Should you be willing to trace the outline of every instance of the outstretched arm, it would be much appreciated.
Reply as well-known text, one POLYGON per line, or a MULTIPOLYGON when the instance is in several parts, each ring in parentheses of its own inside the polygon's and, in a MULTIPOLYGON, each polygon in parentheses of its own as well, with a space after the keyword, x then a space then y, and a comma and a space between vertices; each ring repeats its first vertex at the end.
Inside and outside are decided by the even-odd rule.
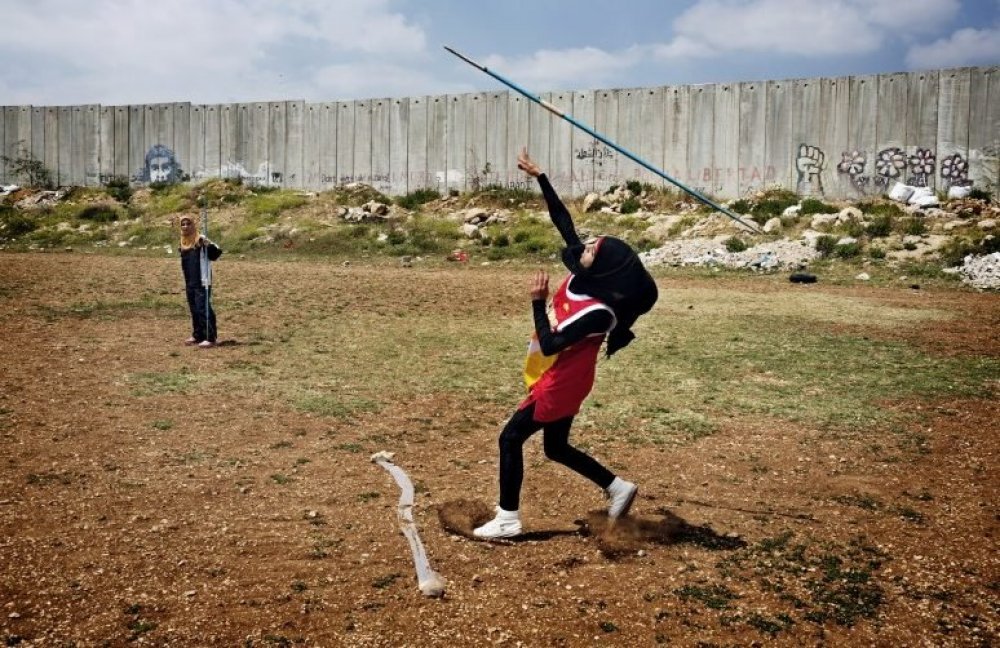
POLYGON ((567 246, 581 245, 581 241, 576 231, 570 214, 568 210, 559 198, 547 177, 529 156, 526 149, 523 149, 518 158, 518 167, 537 179, 548 208, 551 220, 559 232, 567 246))

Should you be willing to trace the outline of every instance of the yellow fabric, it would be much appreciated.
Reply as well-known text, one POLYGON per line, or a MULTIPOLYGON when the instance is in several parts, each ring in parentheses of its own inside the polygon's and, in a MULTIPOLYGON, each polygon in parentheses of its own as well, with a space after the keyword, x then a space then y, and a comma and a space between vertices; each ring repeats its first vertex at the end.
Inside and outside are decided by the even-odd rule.
POLYGON ((558 353, 551 356, 543 356, 536 333, 532 332, 524 365, 523 375, 526 387, 529 390, 554 363, 558 357, 558 353))

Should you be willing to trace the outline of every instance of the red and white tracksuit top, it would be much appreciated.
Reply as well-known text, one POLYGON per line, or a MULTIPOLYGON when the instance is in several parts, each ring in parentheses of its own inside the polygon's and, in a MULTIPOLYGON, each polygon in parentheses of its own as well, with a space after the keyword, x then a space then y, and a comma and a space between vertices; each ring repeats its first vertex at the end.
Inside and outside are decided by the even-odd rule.
POLYGON ((571 273, 562 282, 554 293, 550 309, 550 320, 555 319, 554 330, 560 331, 587 314, 597 310, 605 310, 611 313, 613 320, 607 331, 592 334, 551 356, 542 355, 536 333, 532 334, 525 363, 524 376, 529 393, 518 409, 522 409, 533 403, 535 407, 533 417, 536 422, 550 422, 576 415, 594 384, 598 354, 608 332, 614 328, 616 322, 614 311, 604 303, 588 295, 573 293, 569 288, 571 273))

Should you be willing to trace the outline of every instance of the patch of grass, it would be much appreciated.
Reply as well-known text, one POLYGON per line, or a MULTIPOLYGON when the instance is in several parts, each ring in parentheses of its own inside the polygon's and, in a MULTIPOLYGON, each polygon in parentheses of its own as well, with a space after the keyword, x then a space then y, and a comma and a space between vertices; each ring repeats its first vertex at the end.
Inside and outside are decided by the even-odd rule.
POLYGON ((190 211, 196 208, 195 202, 189 194, 188 188, 180 183, 167 185, 157 188, 152 185, 153 191, 150 197, 150 201, 146 208, 145 217, 157 218, 183 211, 190 211))
POLYGON ((829 235, 822 235, 816 239, 815 248, 824 257, 829 256, 834 253, 837 247, 837 238, 829 235))
POLYGON ((511 188, 498 185, 486 185, 479 193, 480 197, 486 199, 492 203, 511 208, 519 208, 540 203, 541 199, 539 194, 527 189, 519 188, 511 188))
POLYGON ((254 189, 254 193, 243 203, 250 218, 259 217, 276 217, 285 211, 299 207, 306 203, 307 199, 297 191, 289 190, 282 190, 262 192, 259 187, 254 189))
POLYGON ((925 520, 925 516, 920 512, 910 507, 904 506, 905 507, 900 507, 894 510, 894 513, 898 515, 903 519, 909 522, 913 522, 921 525, 925 520))
POLYGON ((640 202, 637 198, 631 197, 633 198, 628 198, 621 203, 620 208, 620 214, 631 214, 636 212, 642 207, 640 202))
POLYGON ((684 600, 692 600, 697 601, 709 608, 714 609, 726 609, 732 601, 741 597, 722 585, 686 585, 673 591, 684 600))
POLYGON ((648 439, 654 443, 662 442, 664 434, 692 441, 712 435, 718 430, 718 425, 710 420, 707 416, 701 413, 686 409, 676 411, 664 410, 651 414, 645 427, 647 431, 645 435, 640 435, 638 439, 648 439))
POLYGON ((350 453, 355 454, 362 452, 363 448, 360 444, 356 443, 344 443, 336 446, 336 449, 342 450, 350 453))
POLYGON ((440 194, 436 189, 422 188, 398 197, 395 199, 395 203, 400 206, 407 209, 413 210, 428 202, 435 200, 440 199, 440 194))
POLYGON ((364 503, 372 501, 380 497, 380 493, 373 491, 367 491, 358 494, 358 501, 364 503))
MULTIPOLYGON (((883 589, 874 576, 888 558, 882 551, 868 544, 864 538, 855 538, 843 545, 806 538, 800 542, 792 543, 793 532, 785 532, 779 536, 737 552, 719 562, 720 572, 729 578, 756 581, 764 590, 780 593, 780 598, 792 608, 779 614, 782 627, 789 627, 796 617, 819 624, 831 621, 843 626, 853 626, 858 620, 874 618, 884 600, 883 589)), ((771 624, 762 624, 771 629, 771 624)))
POLYGON ((187 367, 183 367, 179 370, 170 372, 148 372, 135 374, 130 377, 130 382, 134 385, 132 394, 136 396, 147 396, 171 393, 187 393, 188 389, 193 385, 196 379, 187 367))
POLYGON ((868 495, 842 495, 831 498, 835 501, 844 505, 853 506, 870 511, 874 511, 882 508, 882 504, 876 499, 868 495))
POLYGON ((270 477, 273 482, 279 485, 286 485, 294 481, 290 477, 281 473, 273 473, 270 477))
POLYGON ((753 611, 746 619, 746 624, 773 637, 795 623, 794 619, 787 614, 779 614, 774 619, 753 611))
POLYGON ((836 256, 842 259, 850 259, 861 255, 862 248, 860 243, 856 242, 844 243, 835 246, 834 251, 836 256))
POLYGON ((77 215, 77 219, 89 221, 103 223, 115 221, 119 219, 120 214, 119 210, 116 206, 104 204, 86 205, 77 215))
POLYGON ((163 431, 172 429, 174 424, 171 420, 167 419, 160 419, 155 421, 150 425, 155 429, 163 431))
POLYGON ((13 239, 33 232, 38 226, 37 221, 21 212, 8 207, 0 207, 0 233, 4 238, 13 239))
POLYGON ((864 328, 904 330, 941 317, 932 310, 898 310, 871 300, 792 298, 787 294, 755 298, 728 290, 705 290, 664 291, 657 307, 636 330, 642 354, 618 355, 602 364, 586 415, 600 428, 628 429, 638 438, 652 442, 666 429, 699 423, 694 414, 711 424, 725 417, 749 413, 808 423, 831 432, 878 428, 885 432, 890 422, 904 418, 908 414, 878 405, 879 399, 924 398, 961 393, 986 395, 989 381, 1000 369, 998 360, 982 357, 936 357, 903 342, 890 342, 866 335, 864 328), (856 333, 831 333, 831 326, 862 327, 856 333), (620 403, 628 401, 628 408, 596 407, 597 403, 620 403), (648 384, 669 384, 671 389, 649 392, 648 384), (753 335, 746 335, 745 322, 754 321, 753 335), (768 380, 755 380, 766 371, 768 380))
POLYGON ((877 246, 868 246, 868 254, 871 259, 881 260, 886 258, 887 254, 885 248, 877 246))
POLYGON ((47 471, 38 473, 29 473, 26 478, 27 484, 38 486, 44 486, 53 484, 68 485, 72 484, 72 478, 68 473, 62 472, 57 472, 47 471))
POLYGON ((993 196, 992 192, 978 188, 974 188, 970 191, 969 198, 977 200, 983 200, 989 203, 993 202, 993 196))
POLYGON ((799 196, 791 191, 780 189, 766 191, 759 200, 755 201, 750 210, 750 214, 753 220, 759 224, 764 224, 771 218, 776 217, 780 217, 787 208, 799 204, 799 196))
POLYGON ((927 231, 927 227, 923 219, 917 218, 907 218, 899 221, 898 226, 901 232, 906 235, 924 235, 927 231))
POLYGON ((895 218, 899 218, 905 216, 906 212, 893 202, 861 202, 856 205, 862 212, 876 217, 881 216, 887 217, 890 221, 895 218))
POLYGON ((804 216, 818 214, 830 214, 839 212, 839 208, 814 198, 806 198, 801 201, 801 208, 799 213, 804 216))
POLYGON ((864 228, 867 235, 872 238, 883 238, 889 236, 892 232, 894 227, 892 215, 883 213, 875 216, 864 228))
POLYGON ((376 401, 360 397, 325 394, 307 393, 298 398, 295 402, 296 409, 305 412, 336 418, 349 418, 359 413, 374 412, 380 410, 380 405, 376 401))
POLYGON ((52 321, 57 319, 69 317, 83 319, 92 317, 106 320, 115 319, 127 316, 148 316, 150 312, 161 313, 175 312, 179 306, 177 299, 148 293, 136 300, 78 302, 72 303, 68 306, 58 306, 42 305, 38 307, 40 314, 48 320, 52 321))
POLYGON ((390 586, 402 576, 399 572, 393 572, 383 576, 377 577, 371 582, 371 586, 376 589, 384 589, 390 586))
POLYGON ((748 247, 747 243, 740 238, 735 236, 727 239, 724 244, 727 251, 735 253, 745 251, 748 247))

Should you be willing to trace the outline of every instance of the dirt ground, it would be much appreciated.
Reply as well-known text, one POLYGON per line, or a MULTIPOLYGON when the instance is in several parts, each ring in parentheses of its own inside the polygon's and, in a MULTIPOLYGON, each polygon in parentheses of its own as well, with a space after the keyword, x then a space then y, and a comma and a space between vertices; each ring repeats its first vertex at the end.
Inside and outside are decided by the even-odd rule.
MULTIPOLYGON (((141 316, 67 317, 83 292, 129 298, 148 285, 163 286, 166 300, 184 309, 176 261, 88 254, 0 254, 0 317, 5 345, 0 373, 0 635, 8 646, 233 645, 385 646, 786 645, 995 646, 1000 628, 998 469, 1000 399, 885 402, 886 408, 924 408, 919 430, 907 430, 920 447, 891 462, 864 435, 838 436, 800 425, 746 416, 690 444, 654 450, 620 441, 603 447, 641 488, 632 519, 607 529, 600 493, 543 457, 539 442, 526 445, 525 537, 509 543, 481 543, 462 535, 493 503, 497 432, 513 406, 436 391, 336 422, 247 391, 195 395, 171 392, 135 397, 126 378, 181 355, 197 372, 242 362, 260 349, 244 343, 252 329, 294 315, 279 308, 244 309, 238 318, 220 316, 224 336, 236 342, 203 352, 179 345, 187 331, 177 310, 147 308, 141 316), (413 515, 431 564, 447 581, 444 597, 426 598, 417 590, 412 557, 396 520, 397 485, 366 453, 377 437, 418 487, 413 515), (169 430, 150 423, 170 419, 169 430)), ((269 267, 233 259, 226 270, 232 290, 278 294, 335 272, 343 304, 368 309, 380 299, 379 287, 405 283, 409 300, 434 304, 446 319, 450 309, 491 308, 508 299, 511 268, 477 268, 473 276, 426 282, 399 268, 284 263, 269 267), (457 299, 453 287, 470 280, 479 288, 467 299, 457 299)), ((908 338, 931 353, 1000 355, 999 296, 957 291, 934 293, 935 306, 955 315, 908 338)), ((897 304, 911 298, 909 289, 817 287, 897 304)), ((694 280, 663 279, 676 287, 694 280)))

